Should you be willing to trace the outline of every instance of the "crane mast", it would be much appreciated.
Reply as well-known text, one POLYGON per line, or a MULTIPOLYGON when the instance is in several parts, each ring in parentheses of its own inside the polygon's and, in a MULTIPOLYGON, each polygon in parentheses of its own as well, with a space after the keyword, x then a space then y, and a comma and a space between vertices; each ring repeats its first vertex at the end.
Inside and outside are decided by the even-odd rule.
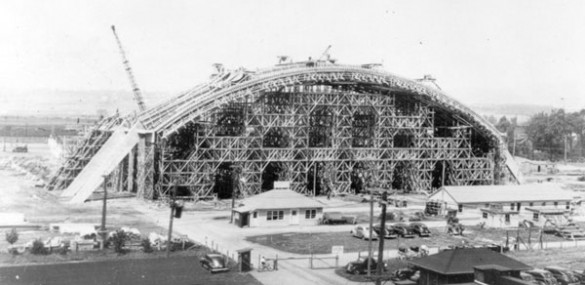
POLYGON ((125 68, 134 93, 134 98, 138 105, 140 111, 144 111, 146 109, 143 96, 137 84, 125 52, 123 48, 120 40, 116 32, 115 26, 112 24, 111 28, 113 32, 120 51, 125 68))

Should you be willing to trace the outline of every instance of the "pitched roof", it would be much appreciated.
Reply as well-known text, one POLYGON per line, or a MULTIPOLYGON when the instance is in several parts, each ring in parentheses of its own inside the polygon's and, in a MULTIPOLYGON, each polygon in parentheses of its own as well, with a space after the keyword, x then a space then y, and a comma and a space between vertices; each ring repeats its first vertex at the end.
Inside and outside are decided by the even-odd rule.
POLYGON ((287 190, 272 190, 253 196, 242 201, 244 205, 234 209, 234 211, 241 212, 246 212, 264 209, 279 209, 302 208, 322 208, 323 204, 294 191, 286 189, 287 190))
POLYGON ((575 193, 563 189, 560 184, 546 183, 541 183, 537 184, 509 185, 493 185, 471 186, 445 186, 435 193, 430 196, 429 199, 440 199, 443 190, 448 195, 456 202, 461 204, 472 203, 499 203, 508 202, 531 201, 564 201, 571 200, 575 197, 575 193))
POLYGON ((464 248, 462 249, 457 249, 444 251, 433 255, 410 261, 411 264, 443 275, 466 274, 473 274, 474 267, 484 265, 497 265, 508 268, 512 270, 529 270, 531 267, 521 262, 504 255, 485 248, 464 248))

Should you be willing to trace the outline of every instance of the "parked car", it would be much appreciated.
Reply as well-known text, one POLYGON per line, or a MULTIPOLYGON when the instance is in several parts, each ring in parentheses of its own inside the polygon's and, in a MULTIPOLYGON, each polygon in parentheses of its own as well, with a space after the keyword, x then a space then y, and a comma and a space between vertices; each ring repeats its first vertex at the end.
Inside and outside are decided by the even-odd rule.
POLYGON ((581 272, 577 271, 578 270, 573 270, 572 272, 575 277, 579 280, 580 284, 585 284, 585 270, 581 272))
MULTIPOLYGON (((355 261, 349 262, 346 266, 346 272, 353 274, 364 274, 368 272, 368 261, 367 263, 368 258, 366 257, 362 257, 355 261)), ((378 264, 375 258, 369 258, 370 260, 370 273, 372 273, 376 272, 377 268, 377 264, 378 264)), ((388 264, 384 263, 384 271, 388 270, 387 269, 387 265, 388 264)))
POLYGON ((220 254, 206 254, 205 256, 200 259, 201 266, 206 269, 213 273, 229 271, 229 268, 226 263, 228 259, 224 256, 220 254))
POLYGON ((534 277, 536 281, 541 282, 541 284, 550 285, 557 285, 559 284, 552 274, 551 272, 541 269, 534 269, 532 270, 526 271, 526 272, 534 277))
POLYGON ((321 223, 324 224, 356 224, 357 222, 357 216, 353 215, 344 215, 340 212, 328 212, 323 214, 323 217, 321 223))
POLYGON ((547 285, 544 283, 536 280, 534 276, 530 274, 525 272, 521 272, 520 274, 520 278, 524 281, 528 282, 532 284, 543 285, 547 285))
POLYGON ((391 229, 399 235, 400 237, 405 238, 414 238, 415 236, 413 230, 407 225, 403 223, 398 223, 391 226, 391 229))
POLYGON ((345 223, 345 219, 344 221, 343 216, 340 212, 329 212, 323 214, 322 223, 325 224, 341 224, 345 223))
POLYGON ((375 231, 372 231, 372 235, 370 237, 370 231, 368 226, 361 226, 359 225, 350 231, 350 232, 353 236, 364 239, 370 239, 374 240, 378 239, 378 236, 375 231))
MULTIPOLYGON (((392 229, 386 228, 384 230, 384 238, 387 239, 393 239, 397 238, 397 235, 392 229)), ((380 225, 377 225, 373 227, 373 229, 379 237, 382 236, 381 231, 382 233, 382 229, 380 225)))
POLYGON ((406 280, 417 281, 420 277, 420 271, 414 269, 409 267, 405 267, 407 268, 401 268, 394 271, 391 277, 391 280, 396 281, 401 281, 406 280))
POLYGON ((561 227, 557 229, 556 228, 555 234, 562 237, 566 239, 581 239, 585 238, 585 231, 584 231, 577 226, 573 225, 569 226, 561 227))
POLYGON ((544 269, 550 272, 558 282, 559 284, 564 285, 579 285, 580 283, 578 279, 574 275, 571 271, 562 267, 556 266, 548 266, 544 269))
POLYGON ((410 224, 410 227, 414 233, 419 235, 421 237, 429 237, 431 236, 431 232, 428 227, 424 224, 419 222, 415 222, 410 224))

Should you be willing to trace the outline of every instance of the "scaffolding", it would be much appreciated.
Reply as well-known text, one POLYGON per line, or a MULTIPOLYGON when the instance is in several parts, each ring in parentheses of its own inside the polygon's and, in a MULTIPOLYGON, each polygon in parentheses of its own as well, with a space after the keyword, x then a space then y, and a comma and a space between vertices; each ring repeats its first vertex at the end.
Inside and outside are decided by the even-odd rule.
POLYGON ((518 177, 507 164, 502 136, 489 122, 468 108, 436 89, 366 66, 340 65, 317 61, 306 63, 291 63, 253 72, 244 69, 232 70, 220 69, 210 80, 168 101, 142 112, 133 120, 118 118, 108 120, 90 132, 79 149, 63 165, 50 183, 49 189, 66 189, 109 139, 115 126, 128 122, 128 128, 137 128, 138 142, 111 174, 111 181, 123 191, 136 192, 138 197, 153 199, 164 197, 175 184, 179 196, 228 198, 233 195, 248 196, 272 189, 274 181, 291 181, 292 190, 309 195, 321 195, 363 192, 368 180, 375 181, 376 187, 408 191, 429 190, 445 185, 479 185, 500 183, 510 176, 518 177))
POLYGON ((230 176, 230 165, 237 164, 242 166, 241 180, 245 182, 241 191, 249 196, 271 189, 272 181, 290 179, 293 190, 306 194, 323 194, 327 191, 338 193, 357 193, 364 190, 357 180, 361 173, 367 172, 380 187, 407 190, 430 190, 437 179, 437 165, 445 166, 448 180, 439 182, 443 185, 493 184, 494 180, 494 164, 489 152, 474 152, 471 135, 474 130, 471 126, 453 116, 441 120, 449 120, 451 126, 436 126, 435 107, 404 92, 360 89, 331 85, 303 85, 256 93, 227 103, 186 126, 168 138, 162 147, 160 194, 164 196, 173 184, 187 188, 192 195, 203 196, 227 192, 221 184, 230 176), (325 172, 332 178, 323 179, 325 172), (371 162, 371 166, 364 166, 365 161, 371 162))

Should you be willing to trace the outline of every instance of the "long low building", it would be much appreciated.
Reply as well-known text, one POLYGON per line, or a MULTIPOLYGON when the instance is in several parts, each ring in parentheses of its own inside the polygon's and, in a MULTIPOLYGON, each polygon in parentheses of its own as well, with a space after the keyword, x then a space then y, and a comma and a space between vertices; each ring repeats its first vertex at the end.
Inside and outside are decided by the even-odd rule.
POLYGON ((570 209, 570 202, 577 197, 576 193, 563 189, 560 184, 544 183, 542 184, 506 185, 465 186, 445 186, 441 188, 436 192, 429 196, 429 202, 435 202, 438 207, 442 209, 457 209, 460 213, 467 207, 476 209, 483 207, 488 208, 495 205, 499 206, 503 209, 507 210, 520 212, 524 207, 544 206, 546 207, 570 209))

